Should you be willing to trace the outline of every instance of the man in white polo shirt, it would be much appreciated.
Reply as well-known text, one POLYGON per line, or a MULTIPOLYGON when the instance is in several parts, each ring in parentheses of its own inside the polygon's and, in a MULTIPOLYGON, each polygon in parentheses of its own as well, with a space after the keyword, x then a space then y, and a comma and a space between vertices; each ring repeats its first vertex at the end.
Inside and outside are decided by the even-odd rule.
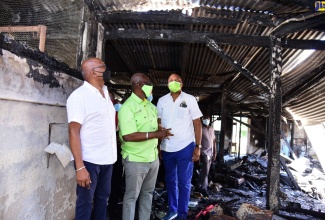
POLYGON ((173 219, 186 219, 188 208, 188 204, 190 196, 192 172, 193 172, 193 162, 199 160, 202 134, 202 128, 200 118, 202 114, 198 106, 196 98, 181 91, 182 85, 182 80, 180 76, 176 74, 172 74, 168 80, 168 85, 170 93, 160 98, 157 105, 158 113, 158 119, 159 125, 163 128, 171 128, 171 133, 175 134, 168 139, 164 139, 161 144, 161 154, 165 169, 165 176, 168 198, 169 209, 167 215, 162 219, 166 220, 173 219))
POLYGON ((84 80, 84 84, 73 92, 69 97, 67 101, 67 113, 68 117, 70 146, 73 156, 76 170, 77 190, 76 213, 75 219, 91 220, 92 208, 93 208, 93 219, 100 220, 106 220, 107 203, 110 193, 113 164, 117 160, 116 143, 115 118, 115 110, 109 96, 107 88, 104 84, 104 80, 108 75, 105 64, 99 58, 92 58, 85 60, 82 64, 82 73, 84 80))

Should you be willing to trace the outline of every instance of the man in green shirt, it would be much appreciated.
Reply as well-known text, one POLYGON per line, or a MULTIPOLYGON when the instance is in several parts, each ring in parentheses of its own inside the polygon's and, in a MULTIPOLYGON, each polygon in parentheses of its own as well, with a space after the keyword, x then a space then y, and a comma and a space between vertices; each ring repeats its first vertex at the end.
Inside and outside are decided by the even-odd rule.
POLYGON ((125 170, 126 189, 123 200, 123 220, 134 220, 136 202, 139 196, 139 219, 144 220, 149 220, 150 218, 153 191, 155 186, 159 166, 158 151, 157 147, 159 139, 167 138, 172 135, 169 129, 158 129, 158 115, 156 107, 146 99, 152 95, 153 87, 148 77, 142 73, 136 73, 131 77, 132 93, 130 97, 125 102, 120 109, 118 118, 120 130, 119 135, 122 145, 121 144, 122 151, 123 163, 125 170))

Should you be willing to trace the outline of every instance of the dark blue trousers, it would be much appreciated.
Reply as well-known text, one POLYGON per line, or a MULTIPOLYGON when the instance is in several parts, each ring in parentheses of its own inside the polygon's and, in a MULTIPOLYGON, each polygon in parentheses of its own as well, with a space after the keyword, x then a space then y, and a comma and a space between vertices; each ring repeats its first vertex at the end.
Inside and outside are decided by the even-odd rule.
POLYGON ((178 216, 182 216, 184 219, 187 215, 188 208, 188 204, 190 197, 191 185, 191 181, 193 170, 193 164, 192 160, 193 152, 195 147, 195 143, 193 142, 181 150, 176 152, 170 152, 162 151, 162 157, 165 169, 165 177, 168 197, 169 211, 172 212, 177 212, 178 216))
POLYGON ((92 207, 93 209, 93 218, 91 219, 98 220, 107 220, 107 204, 109 197, 111 189, 111 179, 112 175, 113 165, 98 165, 84 161, 86 168, 90 175, 91 180, 90 189, 85 188, 78 185, 77 186, 76 216, 75 217, 76 220, 90 220, 92 215, 92 207))

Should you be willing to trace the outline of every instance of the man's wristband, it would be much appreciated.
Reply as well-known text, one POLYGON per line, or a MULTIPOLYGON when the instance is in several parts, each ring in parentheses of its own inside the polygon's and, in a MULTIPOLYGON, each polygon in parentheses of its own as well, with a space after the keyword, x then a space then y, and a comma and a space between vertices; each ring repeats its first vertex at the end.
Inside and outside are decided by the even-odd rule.
POLYGON ((200 150, 202 147, 202 145, 200 144, 196 144, 196 148, 197 146, 200 150))
POLYGON ((77 169, 76 168, 76 172, 80 171, 81 170, 87 168, 84 166, 82 167, 81 167, 77 169))

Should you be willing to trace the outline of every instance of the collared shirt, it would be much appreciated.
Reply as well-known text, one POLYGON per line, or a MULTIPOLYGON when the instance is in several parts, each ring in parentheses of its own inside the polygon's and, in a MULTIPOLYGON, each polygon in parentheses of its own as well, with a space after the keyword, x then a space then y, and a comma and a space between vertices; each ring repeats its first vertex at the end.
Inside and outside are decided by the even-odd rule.
POLYGON ((202 144, 201 153, 202 155, 213 156, 213 150, 215 138, 214 129, 212 127, 208 127, 203 125, 202 128, 202 144))
POLYGON ((190 143, 195 141, 195 135, 194 131, 193 120, 200 118, 202 114, 198 106, 197 101, 195 97, 182 91, 178 98, 174 102, 172 97, 170 93, 160 98, 157 105, 158 113, 158 118, 160 118, 162 127, 166 128, 171 128, 171 133, 175 136, 170 136, 169 139, 164 139, 161 144, 161 150, 169 152, 175 152, 180 150, 184 148, 190 144, 190 143))
POLYGON ((137 132, 153 132, 158 130, 158 124, 157 111, 156 107, 145 99, 141 100, 138 96, 132 93, 130 97, 126 100, 119 111, 118 115, 119 129, 120 129, 119 136, 121 141, 122 157, 125 159, 127 156, 129 161, 138 162, 151 162, 157 159, 158 155, 158 151, 157 147, 158 143, 158 139, 156 138, 138 142, 124 141, 123 136, 137 132))
POLYGON ((85 81, 84 84, 74 91, 69 97, 67 101, 67 110, 68 122, 76 122, 81 124, 80 134, 82 155, 83 160, 92 163, 100 165, 113 164, 117 159, 116 139, 115 122, 115 110, 109 97, 107 87, 103 85, 105 99, 94 86, 85 81))

